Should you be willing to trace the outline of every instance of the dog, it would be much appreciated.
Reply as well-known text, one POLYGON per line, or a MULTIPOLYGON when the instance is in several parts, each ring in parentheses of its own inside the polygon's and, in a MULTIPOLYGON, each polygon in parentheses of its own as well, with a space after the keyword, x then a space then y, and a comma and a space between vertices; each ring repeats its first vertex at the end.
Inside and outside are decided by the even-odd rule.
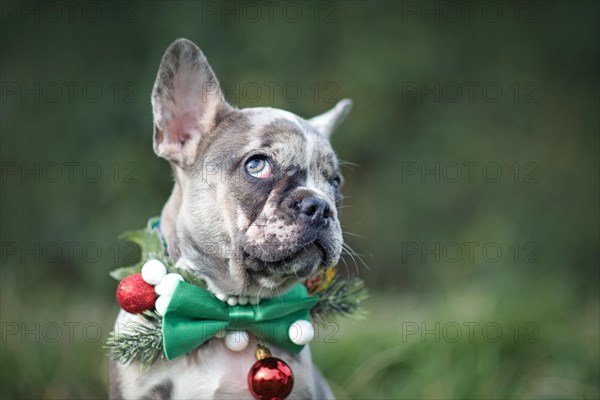
MULTIPOLYGON (((341 177, 338 161, 328 138, 350 112, 352 101, 343 99, 327 112, 307 120, 287 111, 268 107, 238 109, 226 102, 214 73, 201 50, 189 40, 179 39, 169 46, 162 59, 151 97, 154 124, 153 147, 156 154, 171 163, 174 179, 174 188, 162 211, 160 227, 169 255, 178 265, 206 282, 208 290, 221 299, 231 295, 260 299, 279 295, 292 285, 339 261, 343 242, 339 214, 341 177)), ((247 372, 256 359, 251 345, 241 352, 230 351, 220 339, 214 338, 192 352, 169 361, 157 361, 146 371, 136 364, 124 365, 111 361, 109 366, 110 394, 111 399, 166 399, 253 398, 247 388, 247 372)), ((285 360, 294 371, 295 383, 289 399, 328 399, 334 397, 327 383, 312 362, 308 345, 298 355, 268 344, 274 356, 285 360)), ((141 317, 121 311, 116 323, 144 322, 141 317)))

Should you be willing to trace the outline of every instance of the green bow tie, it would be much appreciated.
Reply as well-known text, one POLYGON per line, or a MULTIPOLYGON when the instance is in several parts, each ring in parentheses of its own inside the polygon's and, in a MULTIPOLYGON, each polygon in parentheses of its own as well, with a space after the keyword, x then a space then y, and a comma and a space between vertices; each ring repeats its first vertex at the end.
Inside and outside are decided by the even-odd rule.
POLYGON ((308 296, 306 288, 301 284, 297 284, 284 294, 280 296, 266 300, 257 305, 235 306, 231 307, 226 304, 204 289, 188 283, 179 281, 163 316, 163 347, 165 355, 169 360, 191 351, 216 335, 218 331, 225 329, 231 331, 246 331, 259 339, 275 344, 289 351, 297 353, 305 346, 294 344, 289 338, 289 327, 297 320, 310 320, 310 309, 317 303, 317 296, 308 296))

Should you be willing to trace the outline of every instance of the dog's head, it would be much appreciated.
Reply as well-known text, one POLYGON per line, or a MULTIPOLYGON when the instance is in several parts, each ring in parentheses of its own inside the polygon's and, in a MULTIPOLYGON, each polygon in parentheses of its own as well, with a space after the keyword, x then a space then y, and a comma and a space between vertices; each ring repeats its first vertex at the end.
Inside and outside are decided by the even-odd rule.
POLYGON ((171 255, 187 268, 207 280, 210 289, 218 294, 269 296, 291 284, 316 272, 321 268, 337 264, 342 250, 342 235, 338 212, 341 178, 336 156, 330 145, 329 136, 351 109, 351 100, 342 100, 330 111, 308 120, 282 110, 270 108, 235 109, 225 101, 216 77, 199 48, 189 40, 179 39, 168 48, 162 60, 152 94, 154 121, 154 149, 156 154, 170 161, 174 170, 175 188, 162 213, 163 227, 171 255))

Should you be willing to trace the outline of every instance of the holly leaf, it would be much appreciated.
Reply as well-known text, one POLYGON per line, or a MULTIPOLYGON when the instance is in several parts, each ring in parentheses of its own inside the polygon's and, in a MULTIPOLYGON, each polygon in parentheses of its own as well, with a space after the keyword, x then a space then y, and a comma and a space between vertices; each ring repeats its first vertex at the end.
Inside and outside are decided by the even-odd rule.
POLYGON ((125 232, 119 236, 119 239, 129 241, 134 243, 138 245, 141 250, 142 256, 150 254, 163 254, 163 245, 159 235, 155 229, 151 229, 145 228, 146 229, 129 231, 125 232))
POLYGON ((117 280, 121 280, 130 275, 141 272, 142 267, 149 259, 156 259, 162 262, 168 267, 173 263, 169 257, 165 255, 163 243, 158 231, 155 227, 158 222, 158 217, 153 217, 149 221, 145 229, 126 231, 119 236, 119 239, 135 243, 140 247, 141 256, 139 262, 132 266, 122 267, 110 272, 110 276, 117 280))
POLYGON ((143 265, 142 261, 132 266, 124 267, 119 268, 112 271, 109 274, 111 277, 119 281, 121 281, 122 280, 128 276, 136 273, 140 273, 143 265))

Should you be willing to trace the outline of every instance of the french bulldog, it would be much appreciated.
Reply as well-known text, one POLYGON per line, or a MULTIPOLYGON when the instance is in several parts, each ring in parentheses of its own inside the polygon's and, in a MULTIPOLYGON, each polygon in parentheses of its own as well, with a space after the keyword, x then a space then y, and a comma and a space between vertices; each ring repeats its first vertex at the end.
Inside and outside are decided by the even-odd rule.
MULTIPOLYGON (((209 290, 222 300, 230 296, 246 296, 257 301, 281 294, 292 285, 339 261, 343 242, 339 216, 341 176, 336 156, 328 138, 349 113, 353 102, 345 98, 325 113, 308 120, 281 109, 264 107, 239 109, 226 102, 216 77, 201 50, 189 40, 179 39, 169 46, 161 61, 151 98, 154 126, 153 147, 156 154, 170 162, 174 178, 174 188, 162 211, 160 227, 169 255, 178 265, 206 282, 209 290)), ((169 361, 159 360, 146 370, 134 363, 127 365, 111 362, 109 368, 111 399, 252 399, 247 387, 247 373, 256 359, 252 345, 239 352, 230 351, 219 338, 214 338, 192 352, 169 361)), ((290 365, 296 379, 289 399, 333 399, 330 388, 312 361, 308 345, 297 355, 273 345, 267 344, 274 356, 282 359, 290 365)), ((121 311, 116 323, 145 322, 141 317, 121 311)))

